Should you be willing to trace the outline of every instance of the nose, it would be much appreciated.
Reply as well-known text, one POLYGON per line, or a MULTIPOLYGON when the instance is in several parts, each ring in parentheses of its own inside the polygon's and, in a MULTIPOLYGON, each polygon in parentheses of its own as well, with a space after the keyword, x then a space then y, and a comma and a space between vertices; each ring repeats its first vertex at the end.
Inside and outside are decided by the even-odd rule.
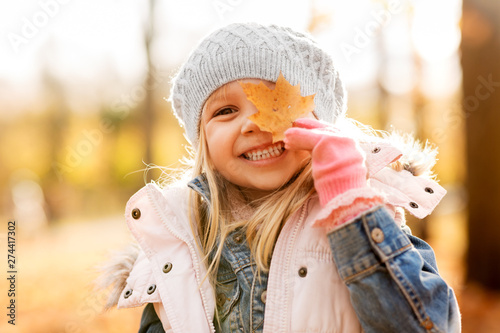
POLYGON ((252 104, 250 103, 251 104, 246 106, 244 112, 242 112, 243 120, 242 119, 241 132, 243 134, 247 134, 251 133, 260 132, 260 128, 252 121, 248 118, 250 116, 258 112, 257 108, 252 104))
POLYGON ((241 133, 244 134, 246 134, 258 132, 260 131, 260 128, 252 121, 246 117, 243 122, 241 129, 241 133))

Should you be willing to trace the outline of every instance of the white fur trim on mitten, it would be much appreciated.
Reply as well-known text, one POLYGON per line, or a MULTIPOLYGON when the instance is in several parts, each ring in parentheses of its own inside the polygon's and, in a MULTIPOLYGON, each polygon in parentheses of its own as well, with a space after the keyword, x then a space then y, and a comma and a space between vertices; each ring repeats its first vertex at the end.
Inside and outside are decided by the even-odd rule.
POLYGON ((364 212, 374 207, 385 203, 385 199, 381 193, 369 187, 362 187, 349 190, 329 201, 319 213, 313 225, 316 227, 323 227, 330 229, 334 227, 345 223, 364 212))

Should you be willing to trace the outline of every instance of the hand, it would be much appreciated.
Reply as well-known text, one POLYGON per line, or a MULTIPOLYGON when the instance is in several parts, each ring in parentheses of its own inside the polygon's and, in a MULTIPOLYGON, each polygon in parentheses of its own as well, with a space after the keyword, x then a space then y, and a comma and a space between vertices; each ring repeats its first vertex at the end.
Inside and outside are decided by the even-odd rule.
POLYGON ((323 123, 317 120, 309 118, 299 118, 294 123, 294 127, 289 129, 285 133, 285 149, 296 150, 306 150, 311 151, 312 157, 312 170, 315 188, 318 193, 321 205, 325 206, 329 201, 348 190, 367 186, 366 179, 367 173, 364 154, 355 140, 342 134, 339 130, 332 125, 323 123))

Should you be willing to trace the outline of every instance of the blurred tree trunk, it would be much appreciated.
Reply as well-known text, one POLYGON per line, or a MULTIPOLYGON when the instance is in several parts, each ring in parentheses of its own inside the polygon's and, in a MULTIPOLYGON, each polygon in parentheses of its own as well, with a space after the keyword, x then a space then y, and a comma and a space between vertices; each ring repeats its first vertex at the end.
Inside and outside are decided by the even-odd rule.
MULTIPOLYGON (((425 143, 429 136, 427 131, 428 127, 425 125, 428 123, 426 111, 426 107, 428 102, 422 90, 424 80, 423 61, 416 48, 414 41, 412 39, 412 53, 413 67, 415 71, 415 82, 414 87, 411 92, 411 96, 413 107, 413 116, 415 136, 420 142, 425 143)), ((429 237, 429 218, 418 219, 408 214, 407 218, 409 222, 414 221, 411 225, 412 232, 417 236, 425 240, 429 237)), ((413 7, 408 14, 408 33, 410 34, 414 27, 414 22, 413 7)))
POLYGON ((467 280, 477 282, 488 288, 500 290, 500 220, 499 216, 500 200, 500 36, 500 1, 476 0, 463 0, 463 11, 462 42, 461 46, 463 74, 463 108, 466 125, 467 143, 467 186, 469 197, 468 225, 469 237, 469 247, 467 255, 467 280))
POLYGON ((155 115, 154 104, 154 77, 152 61, 151 48, 154 36, 154 26, 155 22, 154 17, 155 0, 149 0, 149 13, 145 28, 144 35, 145 49, 147 61, 147 75, 145 85, 144 113, 143 120, 143 126, 145 141, 145 145, 144 162, 148 164, 152 163, 152 147, 153 127, 155 115))
POLYGON ((64 197, 65 188, 64 178, 54 166, 55 162, 60 160, 60 155, 63 150, 65 131, 68 126, 70 114, 66 98, 67 93, 61 80, 53 74, 53 64, 49 61, 49 57, 54 54, 53 47, 53 42, 48 42, 42 51, 41 64, 41 79, 43 92, 48 108, 46 112, 47 116, 47 124, 44 126, 47 130, 48 151, 49 159, 53 163, 50 170, 43 180, 42 185, 43 190, 46 201, 45 211, 47 218, 49 224, 61 217, 62 202, 64 197))

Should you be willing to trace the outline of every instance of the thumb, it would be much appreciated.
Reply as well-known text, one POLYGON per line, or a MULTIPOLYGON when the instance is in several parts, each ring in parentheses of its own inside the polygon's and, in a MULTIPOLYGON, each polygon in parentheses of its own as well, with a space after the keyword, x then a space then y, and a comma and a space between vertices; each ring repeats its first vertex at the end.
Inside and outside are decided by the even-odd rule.
POLYGON ((318 128, 322 128, 330 126, 331 125, 322 122, 316 119, 310 118, 299 118, 294 121, 294 126, 296 127, 312 129, 318 128))
POLYGON ((315 146, 322 136, 322 134, 309 129, 293 127, 285 131, 285 136, 284 141, 285 145, 285 149, 296 150, 307 150, 312 151, 315 146))

